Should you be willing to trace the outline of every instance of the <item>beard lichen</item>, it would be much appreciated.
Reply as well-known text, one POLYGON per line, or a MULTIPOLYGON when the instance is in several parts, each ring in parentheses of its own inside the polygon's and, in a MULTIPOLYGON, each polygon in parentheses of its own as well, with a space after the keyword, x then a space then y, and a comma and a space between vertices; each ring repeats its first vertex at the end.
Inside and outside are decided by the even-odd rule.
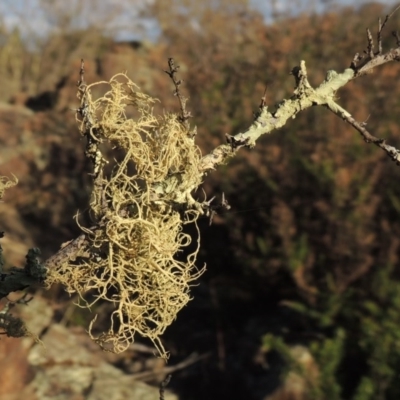
POLYGON ((82 104, 78 118, 82 135, 95 147, 94 180, 90 205, 90 214, 93 220, 92 227, 81 227, 86 238, 79 257, 60 264, 48 271, 47 284, 60 283, 71 293, 77 293, 81 300, 79 306, 91 308, 96 302, 109 302, 113 307, 108 328, 104 333, 94 335, 95 317, 90 324, 89 335, 106 350, 117 352, 124 351, 133 341, 136 333, 151 340, 162 357, 167 356, 160 337, 190 299, 189 291, 191 283, 201 275, 204 269, 197 269, 195 263, 199 241, 197 228, 197 243, 192 244, 192 237, 183 230, 184 224, 196 223, 197 218, 202 214, 202 206, 193 199, 191 193, 202 183, 202 175, 199 168, 201 153, 191 134, 179 120, 179 116, 171 113, 155 116, 152 108, 156 100, 139 91, 138 87, 124 74, 118 74, 108 82, 101 82, 81 87, 78 93, 82 104), (118 152, 117 160, 112 161, 114 165, 111 169, 100 150, 106 145, 118 152), (109 88, 105 95, 93 101, 91 93, 99 85, 105 85, 109 88))
POLYGON ((10 180, 9 178, 4 176, 0 176, 0 199, 1 201, 3 197, 6 190, 14 186, 18 183, 18 179, 14 176, 13 175, 14 180, 10 180))

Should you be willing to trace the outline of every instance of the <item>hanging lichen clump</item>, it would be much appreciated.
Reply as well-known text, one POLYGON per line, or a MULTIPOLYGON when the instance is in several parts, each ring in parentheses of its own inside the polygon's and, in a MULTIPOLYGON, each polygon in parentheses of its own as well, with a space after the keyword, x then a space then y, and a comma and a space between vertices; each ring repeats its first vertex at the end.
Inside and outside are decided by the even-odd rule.
MULTIPOLYGON (((182 230, 183 224, 194 223, 202 212, 202 206, 193 199, 190 193, 201 184, 202 177, 199 166, 201 153, 194 141, 192 132, 181 122, 178 115, 169 113, 158 116, 153 114, 154 99, 140 92, 137 86, 124 74, 115 75, 109 82, 101 82, 90 85, 84 84, 82 68, 78 94, 82 103, 77 113, 81 132, 87 139, 86 154, 93 164, 93 188, 90 210, 93 221, 93 227, 81 227, 84 234, 79 254, 48 272, 47 285, 62 283, 70 293, 77 293, 83 301, 80 306, 89 307, 99 301, 111 302, 114 307, 108 331, 93 337, 104 349, 117 352, 125 350, 133 340, 136 333, 151 339, 162 356, 167 356, 159 337, 176 317, 177 313, 190 299, 189 293, 190 283, 202 273, 194 265, 198 249, 198 243, 190 255, 176 257, 179 253, 190 245, 192 238, 182 230), (101 151, 108 143, 118 154, 117 161, 106 161, 101 151), (91 94, 94 86, 107 85, 108 93, 93 101, 91 94), (88 301, 88 292, 93 300, 88 301)), ((94 319, 89 327, 92 333, 94 319)))

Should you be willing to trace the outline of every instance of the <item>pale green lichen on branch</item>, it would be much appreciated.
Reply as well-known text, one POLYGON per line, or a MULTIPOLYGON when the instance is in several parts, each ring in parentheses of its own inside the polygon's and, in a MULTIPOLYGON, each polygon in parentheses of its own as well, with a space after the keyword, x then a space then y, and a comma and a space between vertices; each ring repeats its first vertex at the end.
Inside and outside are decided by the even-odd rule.
POLYGON ((254 122, 247 131, 238 134, 233 137, 237 142, 237 146, 232 148, 228 145, 220 145, 209 154, 203 157, 200 167, 202 172, 206 172, 225 162, 236 153, 236 150, 243 146, 254 147, 260 136, 270 133, 274 130, 285 126, 287 122, 290 118, 294 118, 301 111, 316 105, 334 104, 336 91, 345 85, 354 78, 355 74, 353 69, 349 68, 340 74, 332 70, 328 71, 326 78, 317 89, 313 89, 307 80, 307 76, 305 62, 301 61, 300 66, 293 69, 297 85, 293 96, 280 102, 274 112, 269 111, 267 107, 263 108, 254 122))
POLYGON ((124 351, 134 339, 135 333, 151 339, 161 355, 167 357, 160 338, 167 326, 172 323, 180 309, 190 300, 189 291, 191 282, 197 279, 204 269, 196 269, 195 262, 199 243, 184 258, 177 255, 192 243, 192 237, 183 231, 183 225, 195 222, 202 212, 201 207, 192 197, 192 193, 203 181, 198 166, 201 159, 201 153, 191 134, 175 114, 154 115, 152 105, 156 100, 146 95, 125 75, 119 73, 109 81, 80 87, 81 110, 77 115, 82 135, 88 139, 94 167, 94 183, 90 207, 93 217, 93 227, 81 227, 86 237, 81 242, 80 256, 66 258, 50 269, 46 284, 62 283, 70 293, 79 293, 82 307, 92 307, 98 301, 110 302, 115 308, 107 331, 95 333, 94 319, 90 327, 90 334, 104 349, 116 352, 124 351), (111 172, 105 170, 106 162, 97 163, 96 159, 105 159, 102 154, 98 157, 101 142, 119 150, 123 156, 115 163, 111 172), (91 99, 91 89, 97 85, 106 85, 108 92, 98 99, 91 99), (93 301, 86 302, 85 297, 90 291, 93 301), (132 111, 136 114, 135 118, 128 118, 127 114, 132 111))

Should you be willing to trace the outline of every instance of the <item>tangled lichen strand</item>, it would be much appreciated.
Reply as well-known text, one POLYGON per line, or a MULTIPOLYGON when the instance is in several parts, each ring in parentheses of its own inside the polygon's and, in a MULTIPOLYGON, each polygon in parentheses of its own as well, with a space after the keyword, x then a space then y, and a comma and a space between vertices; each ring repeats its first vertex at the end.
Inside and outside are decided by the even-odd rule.
MULTIPOLYGON (((155 100, 144 94, 124 75, 117 75, 108 82, 110 90, 102 97, 92 102, 89 91, 94 85, 88 87, 82 101, 91 114, 89 123, 93 135, 96 131, 96 140, 107 142, 124 151, 123 160, 118 162, 109 176, 100 171, 101 185, 94 185, 90 207, 97 219, 93 229, 82 228, 89 238, 89 244, 82 252, 85 256, 59 266, 50 272, 48 283, 61 282, 69 292, 77 292, 82 299, 89 290, 94 301, 81 303, 88 308, 100 300, 111 302, 114 306, 108 331, 92 338, 108 350, 118 352, 125 350, 133 340, 136 333, 151 339, 162 356, 167 356, 159 337, 175 318, 180 309, 190 300, 189 292, 190 284, 203 272, 194 266, 198 247, 182 261, 177 259, 177 254, 191 243, 191 237, 182 230, 183 224, 196 222, 201 212, 199 207, 192 207, 195 203, 190 193, 201 184, 201 175, 198 167, 201 157, 200 151, 176 115, 170 114, 159 116, 153 115, 152 105, 155 100), (135 119, 127 118, 127 107, 134 107, 138 115, 135 119)), ((81 122, 82 133, 88 126, 88 120, 81 122)), ((94 320, 88 331, 92 331, 94 320)))
POLYGON ((201 155, 199 150, 182 125, 175 114, 167 114, 155 117, 152 112, 152 106, 156 100, 144 94, 137 91, 137 87, 124 74, 119 74, 110 80, 111 90, 92 104, 93 109, 101 118, 99 124, 104 138, 127 152, 126 161, 130 160, 134 162, 138 175, 148 183, 160 182, 165 180, 168 175, 175 173, 184 174, 186 184, 190 187, 199 185, 201 181, 198 166, 201 155), (137 119, 126 118, 126 105, 133 105, 140 115, 137 119), (118 79, 122 77, 128 80, 123 82, 118 79))
POLYGON ((5 190, 6 190, 14 186, 18 183, 18 179, 14 176, 13 175, 14 180, 10 180, 8 177, 0 176, 0 200, 3 198, 5 190))

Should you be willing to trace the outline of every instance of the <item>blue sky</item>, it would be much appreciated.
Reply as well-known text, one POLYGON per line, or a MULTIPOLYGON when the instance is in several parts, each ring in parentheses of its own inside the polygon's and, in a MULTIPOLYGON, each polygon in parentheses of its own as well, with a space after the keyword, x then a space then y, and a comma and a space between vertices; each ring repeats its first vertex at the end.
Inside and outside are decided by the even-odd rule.
MULTIPOLYGON (((95 9, 107 18, 108 9, 112 11, 108 14, 119 12, 120 17, 113 21, 109 20, 108 24, 120 30, 117 36, 121 39, 128 39, 132 37, 132 29, 124 29, 121 25, 132 26, 133 21, 138 20, 137 16, 139 5, 153 0, 94 0, 90 1, 82 0, 52 0, 52 7, 56 6, 67 12, 82 6, 83 10, 79 17, 73 19, 73 23, 77 26, 93 23, 96 17, 95 9)), ((41 0, 0 0, 0 18, 7 27, 18 26, 26 37, 42 37, 52 29, 57 28, 57 22, 45 8, 37 6, 41 0)), ((370 1, 363 0, 267 0, 250 0, 251 5, 264 15, 266 22, 271 22, 272 4, 276 11, 294 14, 308 12, 321 12, 334 5, 345 5, 360 6, 370 1)), ((157 37, 157 26, 153 23, 142 19, 141 23, 145 25, 148 37, 157 37)), ((381 2, 389 6, 397 5, 400 0, 386 0, 381 2)), ((45 4, 46 0, 42 0, 40 4, 45 4)))
MULTIPOLYGON (((269 21, 271 17, 271 4, 275 4, 275 6, 279 11, 286 12, 291 12, 294 14, 304 12, 322 12, 328 8, 336 6, 360 6, 372 2, 372 0, 338 0, 334 1, 330 0, 288 0, 250 0, 251 4, 264 15, 266 21, 269 21)), ((389 6, 393 6, 400 3, 400 0, 384 0, 382 1, 376 0, 376 2, 384 3, 389 6)))

